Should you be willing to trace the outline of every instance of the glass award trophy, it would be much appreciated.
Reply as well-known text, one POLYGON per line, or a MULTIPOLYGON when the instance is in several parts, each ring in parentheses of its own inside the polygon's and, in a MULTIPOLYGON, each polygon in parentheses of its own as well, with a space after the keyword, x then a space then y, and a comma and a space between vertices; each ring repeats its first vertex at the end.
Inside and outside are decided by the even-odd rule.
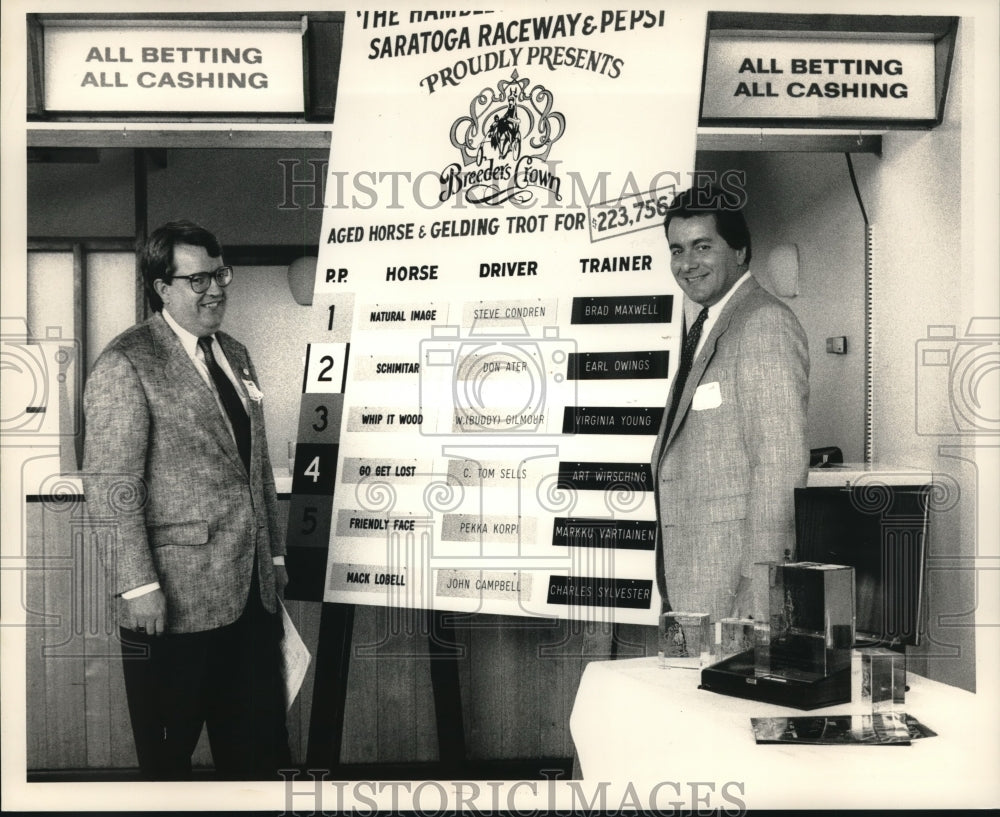
POLYGON ((712 662, 713 632, 709 614, 705 613, 672 612, 660 614, 659 625, 658 654, 661 667, 701 668, 712 662))
POLYGON ((701 687, 716 692, 791 706, 806 710, 849 701, 851 694, 851 655, 855 634, 855 580, 853 567, 812 562, 760 563, 754 566, 753 587, 755 614, 752 627, 754 645, 701 670, 701 687))

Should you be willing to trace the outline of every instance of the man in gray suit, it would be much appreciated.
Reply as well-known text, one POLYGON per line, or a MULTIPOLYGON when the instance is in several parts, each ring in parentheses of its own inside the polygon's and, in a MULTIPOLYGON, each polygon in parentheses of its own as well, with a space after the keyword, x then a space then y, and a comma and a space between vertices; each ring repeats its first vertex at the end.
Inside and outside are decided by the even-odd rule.
POLYGON ((804 485, 808 462, 806 415, 808 396, 808 354, 805 334, 790 308, 760 287, 750 274, 751 241, 742 211, 717 190, 692 188, 675 197, 664 220, 673 274, 684 293, 685 332, 681 356, 652 456, 657 512, 657 582, 667 610, 710 613, 714 622, 725 616, 752 614, 751 568, 757 561, 779 561, 794 550, 794 488, 804 485))
POLYGON ((233 269, 223 263, 221 246, 214 235, 191 222, 172 222, 153 232, 140 254, 140 264, 153 316, 113 339, 97 361, 86 385, 85 493, 90 515, 114 521, 116 532, 107 546, 107 565, 122 638, 126 691, 141 774, 150 779, 183 779, 191 775, 191 755, 205 724, 218 774, 229 779, 273 778, 288 758, 284 697, 279 660, 281 629, 278 601, 287 583, 275 488, 263 423, 262 394, 246 348, 221 331, 233 269))

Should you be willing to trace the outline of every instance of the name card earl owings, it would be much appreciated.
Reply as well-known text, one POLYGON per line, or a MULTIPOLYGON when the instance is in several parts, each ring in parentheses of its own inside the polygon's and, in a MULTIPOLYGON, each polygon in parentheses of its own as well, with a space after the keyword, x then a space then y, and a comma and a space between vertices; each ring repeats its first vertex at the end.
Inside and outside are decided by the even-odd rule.
POLYGON ((269 22, 266 28, 246 22, 149 23, 97 24, 68 21, 47 23, 44 40, 45 108, 51 111, 158 112, 246 112, 301 113, 304 109, 302 32, 300 23, 269 22))
POLYGON ((935 115, 935 49, 932 40, 904 41, 798 37, 757 34, 751 36, 714 33, 710 38, 705 63, 702 118, 706 120, 725 119, 815 119, 932 120, 935 115))

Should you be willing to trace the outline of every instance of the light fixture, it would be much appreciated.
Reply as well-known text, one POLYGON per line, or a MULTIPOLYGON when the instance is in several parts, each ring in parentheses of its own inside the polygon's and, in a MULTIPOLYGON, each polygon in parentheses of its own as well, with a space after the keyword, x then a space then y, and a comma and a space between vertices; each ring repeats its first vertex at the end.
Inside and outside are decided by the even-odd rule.
POLYGON ((293 261, 288 267, 288 285, 294 300, 302 306, 312 305, 316 271, 318 259, 314 257, 302 257, 293 261))
POLYGON ((798 247, 794 244, 781 244, 774 247, 768 255, 766 266, 767 272, 774 288, 774 294, 788 298, 798 296, 799 260, 798 247))

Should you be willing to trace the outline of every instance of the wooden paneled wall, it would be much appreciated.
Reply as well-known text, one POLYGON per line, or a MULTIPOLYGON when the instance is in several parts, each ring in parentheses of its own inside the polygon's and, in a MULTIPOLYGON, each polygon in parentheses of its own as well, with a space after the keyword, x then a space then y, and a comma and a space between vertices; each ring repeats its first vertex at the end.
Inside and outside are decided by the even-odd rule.
MULTIPOLYGON (((103 568, 99 559, 101 528, 85 524, 84 505, 78 498, 26 502, 27 553, 34 568, 27 573, 27 771, 70 770, 127 770, 137 766, 125 698, 117 631, 105 591, 103 568)), ((612 641, 607 628, 575 622, 540 622, 505 616, 471 616, 453 630, 455 642, 462 650, 459 668, 467 758, 472 761, 573 757, 569 718, 582 670, 589 660, 608 659, 612 641)), ((439 759, 424 614, 359 606, 355 615, 341 761, 346 764, 417 763, 439 759)), ((305 762, 314 680, 312 665, 288 718, 293 763, 305 762)), ((314 656, 320 629, 320 603, 288 601, 286 607, 314 656)), ((655 627, 619 627, 618 657, 632 657, 655 652, 655 627)), ((195 767, 211 767, 211 757, 204 734, 194 756, 195 767)))

